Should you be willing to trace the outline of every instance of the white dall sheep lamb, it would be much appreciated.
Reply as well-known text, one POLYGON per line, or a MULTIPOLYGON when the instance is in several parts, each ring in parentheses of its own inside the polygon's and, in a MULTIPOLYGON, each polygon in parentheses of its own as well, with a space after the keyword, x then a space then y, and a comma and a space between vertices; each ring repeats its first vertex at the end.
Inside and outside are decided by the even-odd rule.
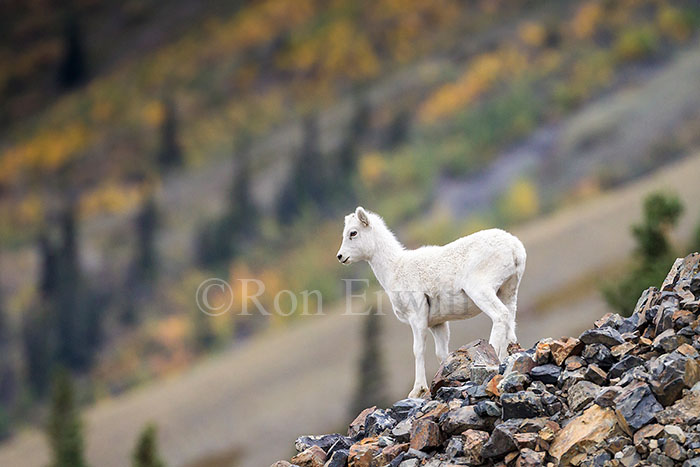
POLYGON ((342 242, 336 258, 344 265, 364 260, 369 263, 377 279, 388 295, 397 318, 411 327, 414 341, 413 348, 415 359, 415 383, 408 397, 420 397, 428 392, 424 363, 424 351, 428 329, 433 335, 437 357, 443 362, 448 355, 449 330, 448 321, 471 318, 483 311, 494 321, 489 341, 500 359, 506 358, 508 343, 516 341, 515 326, 517 293, 526 264, 526 251, 519 239, 503 230, 495 229, 481 231, 454 241, 444 246, 427 246, 414 250, 406 250, 378 215, 358 207, 354 213, 346 216, 342 242))

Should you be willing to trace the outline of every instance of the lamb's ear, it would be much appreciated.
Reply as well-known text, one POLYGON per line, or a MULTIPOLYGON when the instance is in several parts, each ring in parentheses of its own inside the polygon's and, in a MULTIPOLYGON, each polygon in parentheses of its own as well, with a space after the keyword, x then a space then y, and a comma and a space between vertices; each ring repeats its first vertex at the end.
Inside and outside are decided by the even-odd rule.
POLYGON ((355 213, 358 219, 365 227, 369 226, 369 218, 366 211, 361 207, 357 207, 355 213))

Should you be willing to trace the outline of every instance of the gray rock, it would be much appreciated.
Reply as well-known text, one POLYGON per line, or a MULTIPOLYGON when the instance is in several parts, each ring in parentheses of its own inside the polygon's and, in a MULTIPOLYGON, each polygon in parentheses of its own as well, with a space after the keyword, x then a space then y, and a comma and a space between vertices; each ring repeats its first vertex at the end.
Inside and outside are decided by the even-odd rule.
POLYGON ((503 410, 503 419, 507 420, 515 418, 526 418, 537 417, 545 414, 541 398, 531 391, 520 391, 516 393, 506 393, 502 394, 500 399, 503 410))
POLYGON ((627 446, 621 451, 615 454, 615 458, 625 467, 631 467, 635 466, 641 462, 641 459, 634 446, 627 446))
POLYGON ((546 365, 536 366, 530 371, 530 375, 533 380, 541 381, 547 384, 557 384, 558 379, 561 372, 561 368, 554 364, 544 364, 546 365))
POLYGON ((329 458, 324 465, 324 467, 346 467, 348 462, 349 451, 346 449, 342 449, 334 452, 332 454, 329 458))
POLYGON ((324 452, 328 453, 331 448, 339 442, 337 449, 347 449, 354 443, 350 437, 335 433, 337 434, 319 435, 314 435, 302 436, 296 439, 295 444, 295 448, 299 453, 313 446, 319 446, 324 452))
POLYGON ((654 420, 655 414, 663 409, 654 396, 649 387, 646 383, 640 381, 632 384, 626 388, 619 394, 615 400, 616 408, 625 419, 628 425, 635 431, 654 420))
POLYGON ((482 449, 481 456, 485 458, 489 458, 501 456, 517 449, 517 446, 513 436, 516 433, 521 420, 515 419, 511 419, 494 427, 494 429, 490 436, 488 441, 484 445, 482 449))
POLYGON ((593 401, 598 405, 605 408, 610 407, 614 407, 616 397, 624 390, 620 387, 616 386, 611 386, 602 388, 593 401))
POLYGON ((571 387, 568 392, 568 399, 567 397, 568 404, 572 411, 577 412, 584 408, 593 401, 600 391, 600 386, 588 381, 580 381, 571 387))
POLYGON ((483 430, 487 430, 492 426, 492 422, 487 419, 480 417, 477 413, 474 406, 466 406, 451 410, 444 414, 440 421, 440 426, 443 432, 449 435, 460 433, 468 429, 483 430))
POLYGON ((634 355, 627 355, 617 363, 612 366, 608 373, 608 378, 615 378, 620 377, 624 373, 632 368, 646 364, 645 361, 639 357, 634 355))
POLYGON ((416 413, 418 411, 425 405, 426 401, 425 399, 413 398, 408 398, 397 401, 393 404, 390 410, 391 416, 396 420, 400 422, 409 416, 416 413))
POLYGON ((378 409, 367 416, 365 423, 365 433, 369 436, 377 436, 383 434, 383 433, 392 429, 396 425, 397 421, 392 417, 389 414, 386 410, 378 409))
POLYGON ((517 372, 512 372, 504 375, 503 379, 502 379, 498 385, 498 388, 501 393, 510 393, 520 391, 525 389, 529 383, 530 379, 527 375, 517 372))
POLYGON ((598 343, 594 343, 585 346, 582 352, 582 357, 590 364, 597 364, 601 369, 606 370, 610 368, 615 362, 615 358, 613 357, 609 348, 603 344, 598 343))
POLYGON ((600 328, 587 330, 583 332, 579 338, 585 345, 596 344, 602 344, 608 347, 610 347, 624 343, 624 340, 619 331, 609 326, 600 328))
POLYGON ((445 454, 450 458, 460 457, 464 455, 464 444, 463 440, 461 436, 452 436, 448 441, 447 445, 445 449, 445 454))
POLYGON ((488 417, 500 417, 502 414, 502 410, 495 402, 488 400, 483 401, 479 401, 475 406, 475 410, 478 415, 485 418, 488 417))

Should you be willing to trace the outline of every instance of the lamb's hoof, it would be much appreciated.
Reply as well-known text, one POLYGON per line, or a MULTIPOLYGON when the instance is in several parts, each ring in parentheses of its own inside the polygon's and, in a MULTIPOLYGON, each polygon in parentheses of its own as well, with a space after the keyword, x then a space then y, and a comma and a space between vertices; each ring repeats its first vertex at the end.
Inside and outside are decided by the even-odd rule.
POLYGON ((408 394, 408 398, 414 398, 427 399, 429 394, 429 391, 427 387, 423 386, 421 387, 415 388, 408 394))

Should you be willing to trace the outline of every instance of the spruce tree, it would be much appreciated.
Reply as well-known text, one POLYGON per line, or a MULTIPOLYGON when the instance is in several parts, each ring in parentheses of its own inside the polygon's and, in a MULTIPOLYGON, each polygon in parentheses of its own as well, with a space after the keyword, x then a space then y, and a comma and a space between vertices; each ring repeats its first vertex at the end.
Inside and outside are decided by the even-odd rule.
POLYGON ((51 411, 47 431, 52 452, 51 467, 83 467, 87 465, 84 459, 82 426, 75 398, 73 385, 69 375, 65 370, 60 370, 55 377, 52 392, 51 411))
POLYGON ((86 63, 82 32, 75 13, 71 12, 65 15, 63 27, 63 57, 59 67, 58 78, 58 82, 61 87, 65 89, 70 89, 82 85, 87 79, 86 63))
POLYGON ((327 177, 326 169, 319 145, 318 123, 317 116, 313 115, 305 118, 302 126, 303 136, 302 144, 296 158, 295 164, 279 199, 277 206, 277 219, 284 224, 289 224, 300 214, 304 207, 311 206, 318 208, 323 212, 325 210, 328 192, 327 177))
POLYGON ((363 332, 362 353, 359 363, 358 370, 357 386, 351 406, 351 416, 355 415, 364 409, 373 405, 382 406, 387 405, 386 385, 381 348, 381 325, 380 316, 372 309, 365 319, 363 332))
POLYGON ((135 447, 132 457, 132 467, 165 467, 164 461, 163 463, 158 452, 157 439, 157 430, 155 425, 150 424, 145 427, 140 436, 135 447))
POLYGON ((164 169, 168 169, 180 166, 183 162, 183 156, 178 137, 178 129, 176 107, 172 99, 165 99, 162 104, 164 111, 163 121, 161 125, 161 146, 158 155, 158 163, 164 169))
POLYGON ((153 195, 146 197, 136 218, 135 226, 136 232, 136 252, 133 264, 133 269, 134 275, 137 281, 151 283, 155 278, 157 274, 157 256, 156 237, 158 225, 158 212, 156 202, 153 195))
POLYGON ((659 193, 653 193, 645 199, 643 210, 644 217, 641 223, 632 226, 632 233, 637 243, 632 264, 627 274, 615 284, 604 286, 602 290, 605 299, 610 306, 623 316, 629 316, 633 311, 640 294, 647 288, 651 286, 660 286, 673 262, 675 255, 668 238, 668 233, 676 224, 683 210, 682 204, 676 196, 659 193))
POLYGON ((337 168, 335 175, 336 184, 334 189, 335 193, 336 205, 342 208, 346 208, 354 205, 356 196, 352 183, 357 167, 357 160, 359 156, 360 144, 365 137, 369 129, 369 122, 371 114, 371 109, 367 100, 360 98, 356 103, 354 113, 344 139, 338 151, 337 168))

